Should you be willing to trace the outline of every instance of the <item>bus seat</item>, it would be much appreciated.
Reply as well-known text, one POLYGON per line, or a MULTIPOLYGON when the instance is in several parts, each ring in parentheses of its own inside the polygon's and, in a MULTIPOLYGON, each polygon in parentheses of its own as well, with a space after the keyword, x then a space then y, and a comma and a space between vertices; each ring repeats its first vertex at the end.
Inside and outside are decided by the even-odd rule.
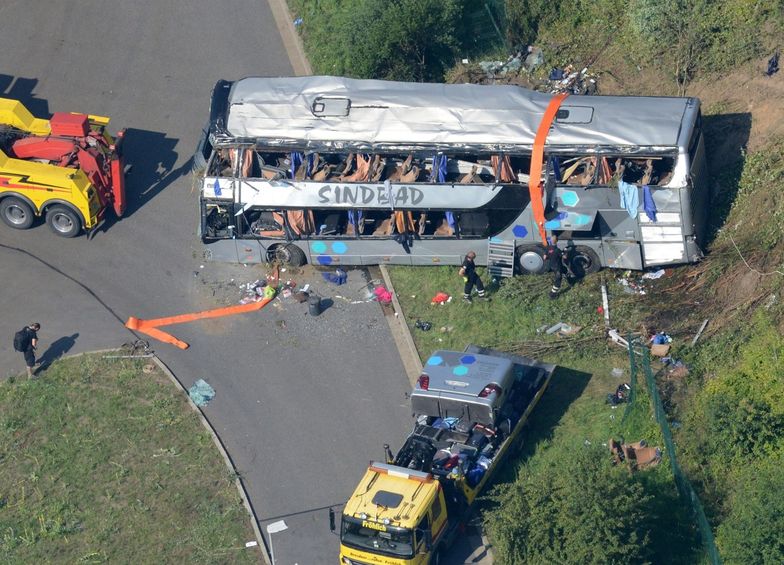
POLYGON ((341 180, 351 182, 364 181, 368 180, 368 176, 369 174, 371 161, 369 157, 366 159, 361 155, 357 153, 356 160, 357 165, 354 173, 347 176, 343 176, 341 180))
POLYGON ((426 227, 427 218, 427 214, 423 212, 424 213, 421 213, 417 222, 417 228, 418 226, 417 232, 420 236, 424 234, 426 227))
POLYGON ((394 230, 394 226, 393 215, 386 218, 380 222, 378 226, 374 231, 372 235, 375 236, 388 236, 392 234, 394 230))
POLYGON ((413 154, 409 154, 407 158, 401 164, 396 164, 394 169, 389 176, 387 180, 394 181, 400 181, 403 176, 411 170, 412 163, 413 159, 413 154))
POLYGON ((463 175, 458 184, 480 184, 483 182, 481 178, 477 173, 478 167, 475 165, 473 165, 470 172, 463 175))
POLYGON ((386 167, 386 161, 382 159, 380 155, 375 155, 371 163, 368 176, 370 181, 377 182, 381 180, 384 174, 386 167))
POLYGON ((291 229, 296 235, 306 235, 311 234, 315 231, 312 211, 296 210, 289 210, 287 213, 288 222, 291 229))
POLYGON ((283 216, 277 212, 262 212, 258 218, 250 226, 251 232, 255 235, 260 235, 272 237, 281 237, 285 235, 283 228, 284 223, 283 216))
POLYGON ((406 183, 415 182, 418 178, 420 173, 420 169, 417 165, 413 165, 410 171, 402 175, 399 182, 406 183))
POLYGON ((261 165, 261 172, 262 178, 269 180, 276 180, 286 178, 287 174, 286 170, 281 168, 267 165, 261 165))
POLYGON ((441 223, 436 229, 434 233, 435 236, 454 236, 454 230, 449 224, 447 219, 443 218, 441 223))
POLYGON ((486 236, 489 226, 489 220, 486 212, 465 212, 460 215, 459 220, 459 227, 461 235, 470 236, 486 236))
POLYGON ((335 213, 327 215, 323 221, 319 228, 319 235, 335 235, 339 233, 339 229, 340 219, 339 214, 335 213))

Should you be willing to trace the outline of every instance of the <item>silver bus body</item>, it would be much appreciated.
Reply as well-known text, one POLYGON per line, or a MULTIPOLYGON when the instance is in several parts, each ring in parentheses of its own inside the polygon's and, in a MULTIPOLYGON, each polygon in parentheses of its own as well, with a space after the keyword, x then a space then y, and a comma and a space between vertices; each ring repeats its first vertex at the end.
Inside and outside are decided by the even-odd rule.
MULTIPOLYGON (((311 263, 323 265, 428 264, 459 264, 470 249, 477 253, 476 263, 489 266, 500 276, 517 271, 542 272, 541 243, 527 188, 533 140, 551 96, 514 86, 423 84, 327 77, 249 78, 216 84, 208 123, 193 162, 201 180, 201 235, 211 259, 249 263, 296 255, 311 263), (381 164, 377 176, 360 175, 358 157, 381 164), (291 214, 305 215, 311 225, 295 229, 291 214), (395 175, 413 159, 419 175, 395 175), (337 174, 349 155, 357 167, 337 174), (328 172, 319 179, 311 162, 321 163, 328 172), (362 225, 348 216, 362 211, 362 225)), ((708 191, 699 99, 662 97, 571 96, 562 103, 544 145, 545 165, 543 175, 546 228, 589 271, 605 267, 633 269, 698 262, 708 214, 708 191), (623 201, 617 180, 624 179, 637 188, 623 201)))

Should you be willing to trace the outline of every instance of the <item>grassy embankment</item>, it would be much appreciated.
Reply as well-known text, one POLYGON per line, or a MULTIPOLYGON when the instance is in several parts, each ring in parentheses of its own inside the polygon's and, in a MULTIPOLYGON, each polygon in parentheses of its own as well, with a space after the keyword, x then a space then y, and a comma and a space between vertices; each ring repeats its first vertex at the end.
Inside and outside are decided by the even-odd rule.
POLYGON ((258 549, 245 549, 244 542, 255 539, 247 515, 219 452, 182 395, 153 364, 145 370, 143 361, 104 360, 97 356, 85 356, 55 362, 38 380, 0 383, 0 555, 3 563, 93 563, 116 562, 155 563, 258 563, 258 549))

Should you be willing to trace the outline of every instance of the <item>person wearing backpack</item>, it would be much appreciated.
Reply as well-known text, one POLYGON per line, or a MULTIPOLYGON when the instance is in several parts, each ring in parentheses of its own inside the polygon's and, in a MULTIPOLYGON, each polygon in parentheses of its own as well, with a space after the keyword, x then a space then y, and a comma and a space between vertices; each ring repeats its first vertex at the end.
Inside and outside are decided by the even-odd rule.
POLYGON ((14 337, 14 349, 24 354, 28 378, 33 379, 33 369, 36 363, 35 355, 35 351, 37 347, 38 339, 37 333, 40 329, 40 323, 34 322, 16 333, 14 337))

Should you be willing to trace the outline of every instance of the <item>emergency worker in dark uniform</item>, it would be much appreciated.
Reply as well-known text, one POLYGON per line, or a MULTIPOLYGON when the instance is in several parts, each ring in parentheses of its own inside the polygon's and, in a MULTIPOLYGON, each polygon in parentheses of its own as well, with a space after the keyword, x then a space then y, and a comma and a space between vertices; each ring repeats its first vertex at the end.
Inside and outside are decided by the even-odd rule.
POLYGON ((545 262, 547 269, 553 273, 553 283, 549 295, 552 300, 557 297, 561 287, 563 276, 567 271, 563 259, 563 252, 557 247, 557 237, 553 235, 549 238, 549 242, 545 252, 545 262))
POLYGON ((467 302, 471 302, 471 291, 475 285, 480 299, 484 300, 488 300, 485 294, 485 290, 484 285, 481 279, 475 271, 476 267, 474 261, 476 254, 474 251, 469 251, 466 255, 459 271, 459 273, 463 278, 465 284, 463 298, 467 302))

